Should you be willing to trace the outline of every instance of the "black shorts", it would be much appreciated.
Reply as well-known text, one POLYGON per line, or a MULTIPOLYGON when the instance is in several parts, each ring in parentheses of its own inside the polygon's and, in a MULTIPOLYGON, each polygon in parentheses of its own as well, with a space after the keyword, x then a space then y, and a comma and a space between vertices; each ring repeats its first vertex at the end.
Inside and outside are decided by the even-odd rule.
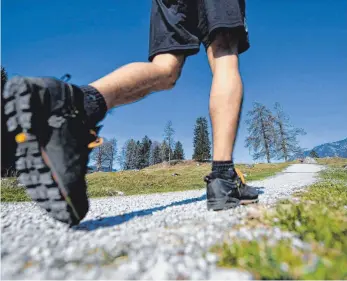
POLYGON ((245 0, 152 0, 152 4, 149 47, 149 60, 151 61, 155 55, 162 53, 182 53, 186 55, 196 54, 199 50, 200 43, 202 42, 206 49, 213 40, 215 34, 222 29, 227 29, 233 36, 237 36, 239 42, 238 51, 240 54, 249 48, 248 34, 245 18, 245 0))

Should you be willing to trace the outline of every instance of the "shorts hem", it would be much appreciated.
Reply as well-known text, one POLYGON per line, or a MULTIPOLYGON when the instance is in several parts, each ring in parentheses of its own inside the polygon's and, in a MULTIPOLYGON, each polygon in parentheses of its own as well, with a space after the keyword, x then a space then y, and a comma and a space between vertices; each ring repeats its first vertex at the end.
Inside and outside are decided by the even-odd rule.
POLYGON ((200 50, 200 46, 195 44, 194 45, 174 46, 172 46, 164 48, 159 48, 152 51, 151 52, 149 55, 148 60, 151 61, 152 61, 155 56, 160 54, 169 53, 182 53, 188 56, 197 54, 200 50))
MULTIPOLYGON (((228 23, 218 23, 214 25, 209 28, 209 31, 207 36, 201 40, 206 50, 210 45, 211 43, 211 39, 210 37, 217 29, 222 28, 230 29, 241 28, 245 28, 245 26, 243 22, 239 21, 232 24, 228 23)), ((238 53, 240 54, 244 52, 249 49, 250 45, 248 40, 247 37, 248 32, 244 29, 244 32, 245 38, 241 38, 241 40, 239 44, 239 48, 238 53)))
POLYGON ((231 28, 244 27, 244 24, 241 22, 237 22, 232 24, 228 23, 217 23, 213 25, 209 28, 209 34, 213 32, 215 29, 220 28, 231 28))

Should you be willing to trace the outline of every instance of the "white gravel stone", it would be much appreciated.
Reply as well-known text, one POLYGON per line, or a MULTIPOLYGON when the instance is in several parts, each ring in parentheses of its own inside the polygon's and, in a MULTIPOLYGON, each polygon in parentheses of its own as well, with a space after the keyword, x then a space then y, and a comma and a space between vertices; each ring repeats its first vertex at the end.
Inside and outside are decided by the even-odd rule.
POLYGON ((208 263, 213 264, 215 264, 218 260, 218 256, 215 254, 211 253, 207 253, 206 255, 206 259, 208 263))
POLYGON ((253 278, 251 274, 247 272, 235 269, 229 269, 215 268, 210 274, 210 279, 213 280, 253 280, 253 278))
MULTIPOLYGON (((188 191, 136 196, 124 196, 94 199, 90 200, 91 207, 87 216, 79 225, 70 229, 64 224, 54 221, 32 202, 18 203, 1 203, 1 259, 1 279, 150 279, 154 280, 183 278, 190 279, 250 279, 251 275, 242 271, 234 270, 224 270, 216 268, 217 256, 211 253, 206 253, 212 245, 222 242, 228 232, 232 238, 232 228, 237 224, 242 224, 250 206, 217 212, 206 211, 205 189, 188 191), (187 276, 182 276, 184 269, 187 276)), ((291 166, 280 174, 262 181, 249 182, 250 185, 261 187, 260 203, 269 206, 316 181, 317 172, 324 168, 320 165, 308 164, 298 164, 291 166)), ((252 233, 248 231, 234 233, 234 235, 255 239, 262 235, 268 235, 280 240, 288 235, 277 231, 269 232, 265 229, 252 233)), ((294 240, 295 247, 303 247, 298 240, 294 240)))

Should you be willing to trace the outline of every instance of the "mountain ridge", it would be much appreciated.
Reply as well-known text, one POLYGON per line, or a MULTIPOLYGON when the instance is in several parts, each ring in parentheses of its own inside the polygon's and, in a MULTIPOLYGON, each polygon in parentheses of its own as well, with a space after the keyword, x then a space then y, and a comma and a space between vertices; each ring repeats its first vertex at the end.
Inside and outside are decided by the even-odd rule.
POLYGON ((336 157, 347 158, 347 138, 338 141, 325 143, 317 146, 309 150, 305 150, 303 153, 304 157, 309 156, 310 152, 313 150, 317 153, 320 158, 329 157, 336 157))

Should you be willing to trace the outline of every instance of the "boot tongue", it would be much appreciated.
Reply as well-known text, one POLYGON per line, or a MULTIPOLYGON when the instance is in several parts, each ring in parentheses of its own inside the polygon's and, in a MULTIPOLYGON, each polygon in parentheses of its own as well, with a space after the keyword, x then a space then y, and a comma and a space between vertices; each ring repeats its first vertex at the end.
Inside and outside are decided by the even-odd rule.
POLYGON ((229 178, 234 179, 237 175, 237 174, 234 168, 230 168, 225 174, 227 174, 229 178))
POLYGON ((224 178, 233 180, 237 179, 237 178, 241 180, 242 184, 244 185, 246 184, 245 181, 244 177, 241 171, 237 168, 233 168, 229 169, 227 172, 226 171, 223 175, 224 178))

